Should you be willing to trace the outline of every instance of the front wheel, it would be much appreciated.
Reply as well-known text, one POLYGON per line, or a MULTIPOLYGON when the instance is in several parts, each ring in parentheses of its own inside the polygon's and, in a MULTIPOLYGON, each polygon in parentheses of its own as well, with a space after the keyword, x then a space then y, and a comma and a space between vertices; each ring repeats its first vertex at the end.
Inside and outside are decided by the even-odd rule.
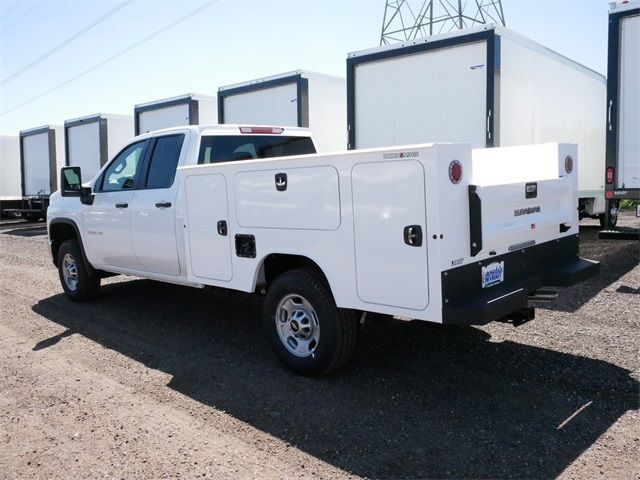
POLYGON ((100 284, 100 278, 92 269, 87 267, 78 241, 74 239, 70 239, 63 242, 59 248, 57 261, 59 273, 60 281, 66 295, 72 300, 79 302, 88 300, 92 298, 97 294, 100 284))
POLYGON ((275 279, 269 287, 265 298, 263 320, 264 326, 270 342, 280 360, 294 372, 307 376, 321 376, 331 373, 346 364, 355 349, 357 321, 352 311, 338 309, 326 281, 316 271, 304 269, 286 272, 275 279))

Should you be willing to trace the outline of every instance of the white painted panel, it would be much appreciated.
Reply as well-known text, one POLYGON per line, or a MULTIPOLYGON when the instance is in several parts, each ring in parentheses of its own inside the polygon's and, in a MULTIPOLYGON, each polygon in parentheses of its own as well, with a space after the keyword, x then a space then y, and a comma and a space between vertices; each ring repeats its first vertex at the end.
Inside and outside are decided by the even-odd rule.
POLYGON ((166 128, 189 125, 190 124, 189 109, 188 103, 181 104, 152 110, 144 111, 139 114, 139 133, 141 134, 166 128))
POLYGON ((36 135, 29 135, 22 138, 22 143, 25 195, 29 196, 34 195, 50 195, 50 166, 49 143, 49 133, 46 131, 36 135))
POLYGON ((267 125, 298 126, 298 108, 297 87, 296 83, 289 84, 231 95, 224 98, 224 122, 228 124, 246 124, 267 125))
POLYGON ((318 153, 324 153, 336 151, 347 150, 346 84, 343 79, 335 79, 322 76, 310 76, 309 81, 309 124, 318 153))
POLYGON ((360 64, 355 67, 355 93, 356 148, 364 148, 432 142, 465 142, 477 147, 485 147, 486 103, 486 41, 466 45, 360 64))
POLYGON ((604 79, 571 64, 552 53, 532 48, 511 38, 501 37, 501 62, 499 122, 500 127, 499 140, 500 147, 552 142, 575 143, 579 145, 579 188, 585 196, 593 196, 595 192, 604 193, 605 147, 606 84, 604 79))
POLYGON ((336 230, 340 224, 340 206, 338 172, 334 167, 328 166, 256 171, 238 173, 235 178, 237 218, 239 225, 245 227, 324 230, 336 230), (278 191, 276 187, 276 176, 284 172, 287 176, 287 186, 285 191, 278 191))
POLYGON ((133 117, 129 116, 107 116, 107 161, 111 160, 134 135, 134 124, 133 117))
POLYGON ((198 113, 199 117, 198 122, 201 125, 213 125, 218 124, 217 100, 214 98, 209 99, 201 98, 198 101, 198 113))
POLYGON ((82 170, 82 175, 83 181, 88 181, 92 179, 100 168, 100 121, 77 125, 67 128, 67 148, 69 149, 68 156, 70 166, 80 166, 82 170))
POLYGON ((616 188, 640 188, 640 16, 634 16, 623 19, 621 25, 621 37, 619 99, 618 162, 617 183, 616 188))
POLYGON ((21 188, 20 160, 19 137, 14 136, 2 135, 0 138, 0 200, 20 199, 22 195, 21 188))
POLYGON ((187 176, 185 182, 186 201, 188 228, 186 229, 187 241, 190 256, 189 260, 192 273, 195 277, 215 280, 228 281, 232 280, 231 245, 231 231, 225 237, 217 233, 217 222, 223 220, 229 222, 226 181, 224 176, 219 174, 187 176))
POLYGON ((423 165, 417 161, 398 161, 394 162, 360 163, 352 168, 352 176, 357 294, 364 302, 420 310, 424 309, 429 302, 428 281, 426 215, 424 173, 423 165), (415 247, 404 244, 404 228, 411 225, 421 225, 424 241, 421 247, 415 247))

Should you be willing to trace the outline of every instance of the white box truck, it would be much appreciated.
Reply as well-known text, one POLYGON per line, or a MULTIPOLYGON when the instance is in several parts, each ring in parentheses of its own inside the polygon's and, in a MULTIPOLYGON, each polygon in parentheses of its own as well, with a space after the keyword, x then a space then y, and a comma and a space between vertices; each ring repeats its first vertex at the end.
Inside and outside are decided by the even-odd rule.
POLYGON ((134 105, 135 136, 148 132, 172 127, 189 125, 210 124, 218 124, 216 98, 217 97, 191 93, 185 95, 134 105))
POLYGON ((22 198, 21 186, 20 163, 20 156, 19 137, 12 135, 0 135, 0 212, 5 215, 4 211, 9 209, 13 210, 21 208, 22 198))
MULTIPOLYGON (((613 221, 617 216, 618 202, 622 199, 640 199, 640 1, 620 2, 613 4, 609 14, 608 51, 607 115, 606 169, 605 176, 606 194, 609 204, 607 212, 613 221)), ((610 221, 610 225, 616 222, 610 221)))
POLYGON ((278 125, 310 128, 319 153, 344 150, 347 142, 346 119, 346 84, 343 78, 303 70, 299 70, 278 75, 266 77, 237 84, 220 87, 218 93, 218 111, 219 123, 226 124, 278 125))
POLYGON ((469 142, 474 147, 491 147, 558 142, 578 143, 580 149, 579 196, 580 216, 600 217, 604 221, 605 204, 604 197, 605 131, 603 119, 605 114, 606 84, 603 76, 527 38, 500 26, 488 25, 480 27, 349 54, 347 60, 347 82, 349 149, 355 149, 430 141, 447 142, 469 142))
POLYGON ((516 324, 534 319, 528 296, 544 285, 571 285, 598 274, 599 264, 578 257, 577 159, 576 145, 554 144, 474 150, 467 144, 426 144, 317 154, 307 128, 217 125, 173 128, 136 137, 88 183, 83 185, 81 167, 66 167, 61 174, 61 189, 52 196, 48 220, 49 247, 64 291, 71 300, 84 301, 99 293, 101 278, 116 273, 200 288, 211 286, 264 295, 263 324, 278 357, 292 369, 306 375, 323 375, 343 366, 355 348, 358 321, 368 312, 449 325, 475 325, 508 318, 516 324))
POLYGON ((58 171, 65 165, 64 138, 63 126, 47 125, 26 130, 20 131, 20 150, 23 206, 18 210, 27 220, 38 220, 45 217, 49 202, 49 197, 57 188, 58 171))
POLYGON ((134 126, 133 117, 124 115, 104 114, 100 113, 93 115, 68 120, 64 122, 66 161, 66 166, 81 166, 86 178, 92 178, 105 163, 117 153, 124 144, 134 136, 134 126))

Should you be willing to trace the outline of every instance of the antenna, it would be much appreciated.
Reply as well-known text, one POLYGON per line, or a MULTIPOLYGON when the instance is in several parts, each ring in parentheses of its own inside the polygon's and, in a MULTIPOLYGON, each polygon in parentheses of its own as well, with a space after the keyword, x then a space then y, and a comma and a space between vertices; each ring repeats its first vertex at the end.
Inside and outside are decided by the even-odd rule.
POLYGON ((401 42, 489 23, 498 23, 504 26, 505 23, 501 0, 391 0, 387 0, 386 3, 380 40, 380 45, 401 42))

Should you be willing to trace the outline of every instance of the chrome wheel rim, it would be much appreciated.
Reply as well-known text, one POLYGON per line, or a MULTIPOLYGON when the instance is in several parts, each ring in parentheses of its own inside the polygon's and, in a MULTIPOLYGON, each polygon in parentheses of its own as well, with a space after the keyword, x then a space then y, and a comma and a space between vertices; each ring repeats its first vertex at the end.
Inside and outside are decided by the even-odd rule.
POLYGON ((286 349, 292 354, 298 357, 304 357, 313 356, 319 342, 320 332, 320 328, 317 315, 312 305, 303 296, 296 294, 289 294, 281 299, 276 309, 275 323, 279 338, 286 349))
POLYGON ((617 222, 618 212, 619 212, 618 205, 614 202, 611 203, 609 215, 610 219, 610 223, 613 224, 617 222))
POLYGON ((77 289, 78 279, 78 270, 77 265, 73 256, 67 253, 63 258, 62 272, 64 281, 69 290, 75 291, 77 289))

